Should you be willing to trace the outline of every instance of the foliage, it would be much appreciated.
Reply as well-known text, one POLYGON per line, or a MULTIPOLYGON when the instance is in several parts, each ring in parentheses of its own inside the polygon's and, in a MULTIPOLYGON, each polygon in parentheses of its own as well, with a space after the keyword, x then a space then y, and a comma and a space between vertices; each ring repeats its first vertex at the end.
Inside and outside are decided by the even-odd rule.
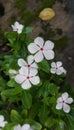
POLYGON ((73 90, 69 91, 71 90, 67 88, 68 85, 65 80, 65 75, 61 75, 51 74, 50 71, 50 67, 51 60, 49 63, 44 59, 42 62, 38 63, 39 71, 39 75, 41 79, 41 83, 35 86, 33 85, 30 89, 26 90, 25 90, 18 84, 15 81, 9 73, 10 68, 11 69, 18 70, 19 68, 17 62, 19 58, 22 58, 26 60, 26 58, 29 53, 27 49, 27 47, 30 43, 32 40, 27 38, 27 35, 32 32, 33 28, 31 27, 24 27, 24 28, 21 34, 19 34, 16 32, 6 32, 5 35, 8 41, 8 46, 10 46, 11 50, 11 54, 0 57, 0 74, 3 76, 0 76, 0 95, 1 93, 0 100, 0 114, 3 114, 8 122, 3 129, 4 130, 14 130, 14 126, 18 124, 22 124, 29 123, 32 127, 35 130, 65 130, 65 129, 69 130, 73 130, 74 128, 74 104, 71 105, 71 111, 69 114, 65 113, 61 110, 57 110, 56 107, 57 98, 61 95, 61 92, 67 91, 73 98, 73 90))

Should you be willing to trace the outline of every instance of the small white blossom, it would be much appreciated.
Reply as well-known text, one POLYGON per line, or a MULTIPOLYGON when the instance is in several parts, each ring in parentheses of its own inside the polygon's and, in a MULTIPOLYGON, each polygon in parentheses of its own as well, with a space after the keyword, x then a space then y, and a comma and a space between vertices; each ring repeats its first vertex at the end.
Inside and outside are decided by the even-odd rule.
POLYGON ((3 126, 4 127, 7 122, 8 121, 4 121, 4 116, 2 115, 0 115, 0 130, 2 130, 3 126))
POLYGON ((14 126, 14 130, 33 130, 30 126, 29 124, 25 124, 22 126, 18 124, 17 126, 14 126))
POLYGON ((21 68, 23 66, 29 68, 27 69, 32 69, 33 71, 38 72, 37 68, 38 70, 38 66, 36 62, 35 64, 34 57, 31 55, 27 57, 27 62, 23 59, 22 58, 18 59, 18 64, 21 68))
POLYGON ((37 73, 37 71, 33 71, 31 68, 30 70, 26 67, 22 66, 20 70, 19 69, 19 74, 16 75, 15 78, 14 78, 17 83, 21 84, 21 85, 23 89, 27 89, 31 87, 33 85, 31 84, 36 85, 40 82, 40 78, 36 75, 37 73))
POLYGON ((63 108, 63 111, 67 113, 71 112, 70 111, 70 106, 67 104, 71 104, 73 101, 74 100, 70 97, 69 96, 67 92, 66 92, 62 94, 62 96, 57 99, 57 103, 56 108, 57 109, 59 110, 63 108))
POLYGON ((18 74, 18 73, 19 72, 13 69, 11 69, 10 68, 9 73, 12 79, 13 78, 18 74))
POLYGON ((59 62, 53 62, 51 63, 51 67, 50 72, 53 74, 61 75, 62 73, 66 74, 66 70, 62 67, 62 62, 58 61, 59 62))
POLYGON ((22 24, 18 24, 20 23, 16 21, 14 24, 15 25, 11 25, 13 29, 14 32, 15 30, 18 34, 22 33, 23 27, 23 25, 22 24))
POLYGON ((36 62, 41 62, 44 58, 44 57, 48 60, 50 60, 54 58, 54 51, 52 50, 54 47, 54 43, 49 40, 47 40, 44 44, 44 42, 43 38, 39 37, 37 37, 34 41, 34 43, 30 43, 28 46, 28 49, 31 54, 35 54, 34 57, 34 58, 36 62))

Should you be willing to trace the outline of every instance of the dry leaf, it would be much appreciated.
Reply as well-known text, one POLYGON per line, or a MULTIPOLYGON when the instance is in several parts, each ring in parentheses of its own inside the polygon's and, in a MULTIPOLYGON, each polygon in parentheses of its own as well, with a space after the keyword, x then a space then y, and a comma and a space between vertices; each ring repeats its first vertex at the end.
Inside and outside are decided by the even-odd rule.
POLYGON ((49 8, 46 8, 44 9, 40 12, 39 17, 40 18, 43 20, 48 20, 52 19, 55 15, 55 11, 53 9, 49 8))

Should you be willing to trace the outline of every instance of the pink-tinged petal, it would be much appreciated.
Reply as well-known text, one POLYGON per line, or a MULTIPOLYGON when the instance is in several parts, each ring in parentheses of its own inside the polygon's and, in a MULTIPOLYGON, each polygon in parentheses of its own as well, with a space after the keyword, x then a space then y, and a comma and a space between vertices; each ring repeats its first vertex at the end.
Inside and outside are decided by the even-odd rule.
POLYGON ((2 115, 0 115, 0 122, 4 121, 4 116, 2 115))
POLYGON ((22 66, 20 70, 19 68, 19 73, 22 75, 27 76, 28 74, 28 68, 23 66, 22 66))
POLYGON ((67 99, 69 95, 68 94, 67 92, 66 92, 62 94, 62 97, 65 101, 67 99))
POLYGON ((34 56, 35 62, 38 62, 36 63, 40 62, 44 59, 43 55, 41 51, 37 52, 34 56))
POLYGON ((60 110, 61 108, 62 110, 62 103, 58 103, 56 106, 56 109, 60 110))
POLYGON ((22 66, 26 66, 28 64, 24 61, 26 60, 23 60, 21 57, 19 60, 18 58, 18 65, 22 67, 22 66))
POLYGON ((23 125, 21 130, 30 130, 30 125, 29 124, 25 124, 23 125))
POLYGON ((27 58, 28 64, 32 64, 34 61, 34 56, 33 55, 29 55, 27 58))
POLYGON ((30 53, 34 54, 35 53, 39 50, 39 47, 34 43, 32 43, 28 45, 28 49, 30 53))
POLYGON ((34 85, 36 85, 40 83, 40 78, 37 76, 33 76, 35 77, 30 78, 31 83, 34 85))
POLYGON ((62 62, 58 61, 57 63, 56 61, 56 66, 58 67, 62 66, 62 62))
POLYGON ((63 111, 67 113, 71 112, 70 111, 70 106, 68 104, 64 103, 63 106, 63 111))
POLYGON ((46 50, 50 50, 54 48, 54 43, 52 41, 48 40, 45 42, 44 49, 46 50))
POLYGON ((51 67, 56 68, 56 64, 57 63, 53 62, 51 63, 51 67))
POLYGON ((54 74, 56 73, 56 69, 55 68, 51 68, 50 71, 53 75, 54 74))
POLYGON ((15 126, 14 125, 14 130, 21 130, 21 126, 19 125, 15 126))
POLYGON ((71 98, 69 98, 65 100, 66 103, 71 104, 73 101, 73 99, 71 98))
POLYGON ((16 75, 14 79, 16 82, 20 84, 24 81, 25 81, 26 77, 22 75, 18 74, 19 75, 16 75))
POLYGON ((57 99, 57 103, 62 103, 62 97, 60 97, 57 99))
POLYGON ((38 69, 38 67, 37 63, 33 62, 35 63, 31 64, 31 67, 37 69, 38 69))
POLYGON ((56 69, 56 73, 57 75, 61 75, 63 72, 61 68, 63 67, 58 68, 56 69))
POLYGON ((35 76, 38 72, 38 70, 33 68, 32 67, 29 71, 29 76, 35 76))
POLYGON ((25 82, 23 82, 21 86, 22 86, 23 89, 27 89, 31 88, 31 84, 29 80, 25 80, 25 82))
POLYGON ((43 38, 39 37, 37 37, 38 38, 35 38, 34 42, 36 42, 34 43, 40 47, 43 47, 44 42, 43 38))
POLYGON ((49 60, 53 59, 54 57, 54 51, 50 50, 44 50, 43 53, 46 59, 49 60))

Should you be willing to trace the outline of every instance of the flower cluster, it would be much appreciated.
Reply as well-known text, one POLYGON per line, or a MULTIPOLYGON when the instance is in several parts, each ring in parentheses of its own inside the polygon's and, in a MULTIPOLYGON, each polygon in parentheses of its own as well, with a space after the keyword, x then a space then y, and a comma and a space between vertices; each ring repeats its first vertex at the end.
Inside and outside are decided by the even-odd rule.
MULTIPOLYGON (((27 57, 27 61, 26 61, 23 59, 22 58, 18 59, 18 65, 20 68, 18 71, 14 70, 10 70, 8 71, 14 75, 13 77, 15 81, 19 84, 20 84, 23 89, 28 89, 33 86, 31 85, 36 85, 40 83, 40 77, 38 75, 38 63, 43 61, 44 57, 46 60, 50 60, 54 59, 55 54, 54 53, 53 49, 54 47, 54 43, 52 41, 48 40, 44 42, 44 39, 42 37, 39 37, 35 38, 34 42, 30 43, 27 48, 28 48, 28 51, 32 54, 27 57)), ((57 99, 57 103, 56 108, 57 109, 59 110, 63 108, 63 111, 67 113, 70 112, 70 106, 67 104, 71 104, 73 101, 73 99, 72 98, 68 98, 68 96, 69 96, 67 92, 66 92, 62 94, 62 96, 57 99)), ((51 64, 50 73, 58 75, 64 74, 62 73, 66 74, 66 70, 63 68, 62 63, 61 61, 56 61, 58 62, 52 62, 51 64)), ((22 33, 23 25, 22 25, 17 22, 16 21, 14 25, 12 25, 13 31, 17 31, 18 34, 22 33)), ((21 125, 15 126, 14 130, 18 130, 16 129, 23 130, 32 130, 29 125, 25 124, 27 125, 19 126, 21 125)))

